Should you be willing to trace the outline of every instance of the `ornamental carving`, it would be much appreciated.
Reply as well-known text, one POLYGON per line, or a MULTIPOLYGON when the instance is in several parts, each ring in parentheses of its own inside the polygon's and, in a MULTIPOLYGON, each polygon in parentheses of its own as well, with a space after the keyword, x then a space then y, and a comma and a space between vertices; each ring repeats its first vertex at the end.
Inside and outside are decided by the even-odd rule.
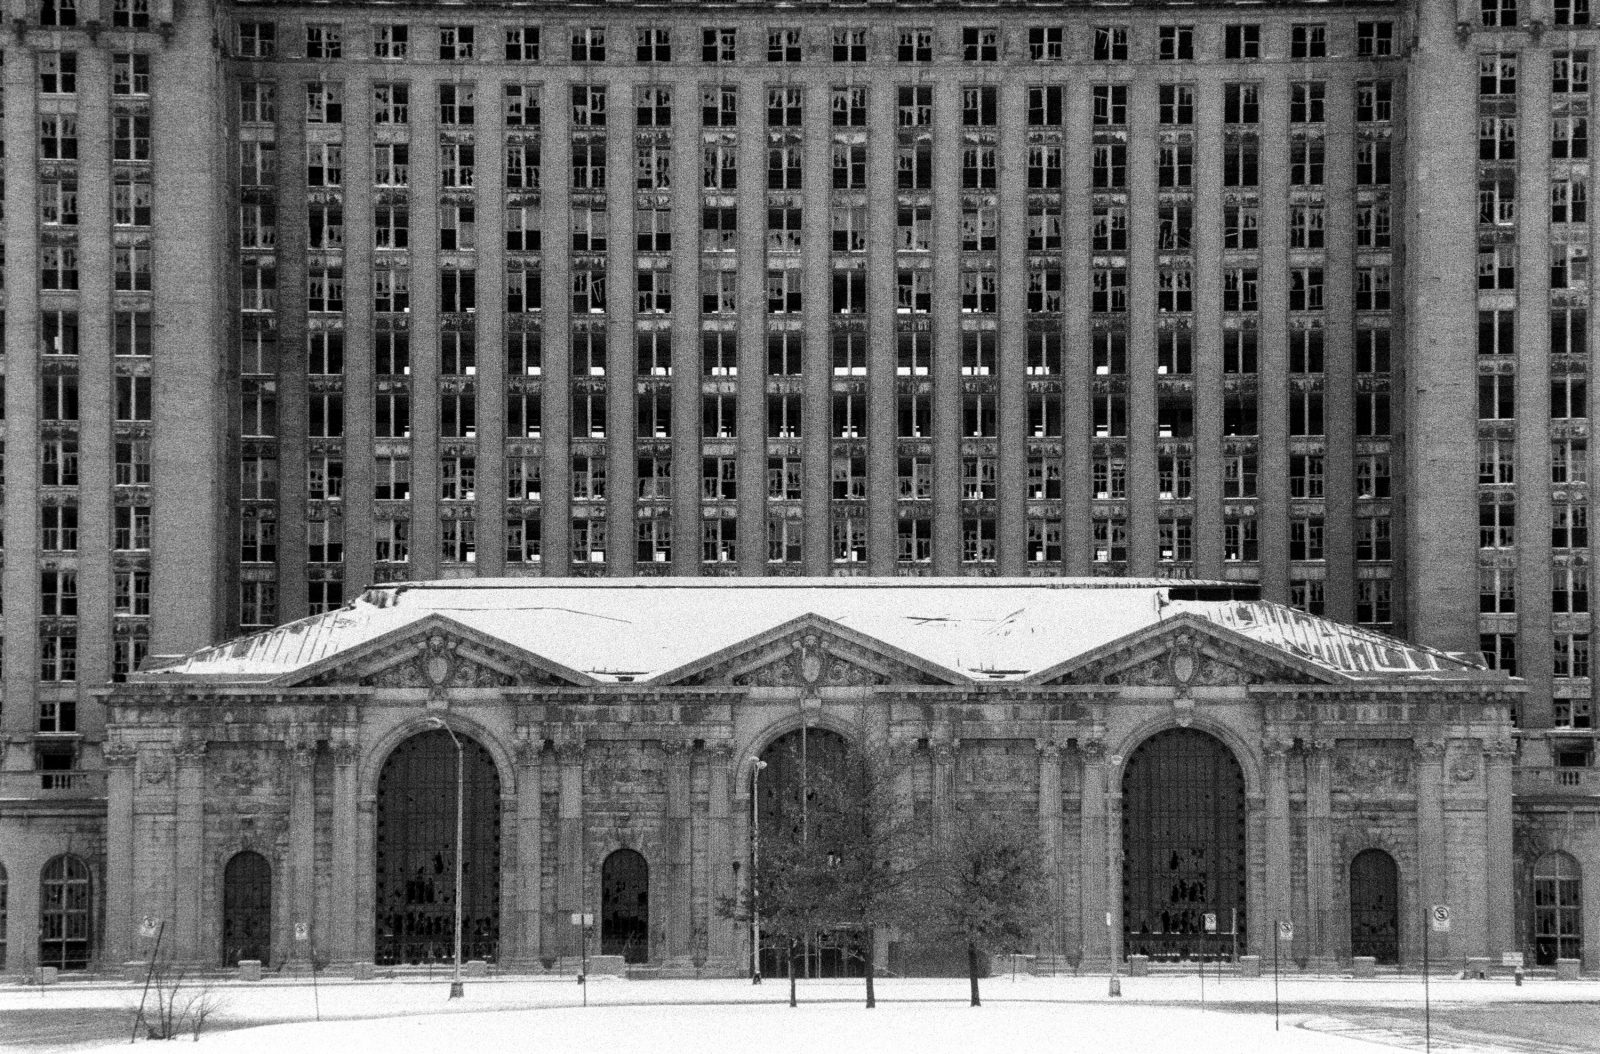
POLYGON ((1053 683, 1153 686, 1172 686, 1185 693, 1193 687, 1315 683, 1305 672, 1267 660, 1219 640, 1183 635, 1162 643, 1161 651, 1151 654, 1149 641, 1118 650, 1068 673, 1053 683))
POLYGON ((1037 774, 1038 766, 1037 755, 1030 756, 1016 755, 994 751, 967 751, 958 756, 957 771, 962 782, 998 787, 1031 784, 1037 774))
POLYGON ((1453 781, 1465 783, 1475 781, 1478 775, 1479 767, 1479 759, 1474 754, 1460 753, 1452 760, 1449 770, 1453 781))
POLYGON ((306 687, 353 685, 398 689, 427 689, 431 695, 442 695, 452 689, 556 686, 566 683, 547 674, 526 659, 488 654, 473 643, 453 634, 435 631, 420 642, 412 637, 320 674, 304 682, 306 687))
POLYGON ((1410 745, 1407 741, 1342 741, 1333 752, 1334 789, 1365 797, 1408 793, 1412 788, 1412 762, 1410 745))
POLYGON ((682 682, 687 685, 727 685, 753 687, 796 687, 812 690, 822 687, 877 686, 891 684, 936 684, 941 682, 914 668, 851 643, 814 632, 790 636, 701 671, 682 682))

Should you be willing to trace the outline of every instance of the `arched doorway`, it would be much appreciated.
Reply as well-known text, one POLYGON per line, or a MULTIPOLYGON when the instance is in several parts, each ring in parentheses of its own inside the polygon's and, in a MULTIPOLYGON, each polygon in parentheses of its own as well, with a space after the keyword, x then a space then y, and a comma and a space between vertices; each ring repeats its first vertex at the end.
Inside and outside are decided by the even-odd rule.
MULTIPOLYGON (((379 775, 376 809, 375 879, 375 962, 388 965, 449 961, 453 955, 455 904, 457 749, 450 733, 442 729, 423 732, 404 740, 388 757, 379 775)), ((500 783, 494 761, 485 746, 458 732, 464 775, 464 824, 462 842, 462 952, 464 960, 497 958, 500 918, 500 783)))
POLYGON ((1554 851, 1543 854, 1535 863, 1533 873, 1533 917, 1535 964, 1540 965, 1555 965, 1558 959, 1580 959, 1582 951, 1581 894, 1581 874, 1576 860, 1565 852, 1554 851))
POLYGON ((1158 733, 1141 743, 1129 757, 1122 780, 1123 902, 1124 954, 1143 954, 1157 960, 1230 957, 1236 944, 1230 929, 1237 925, 1238 946, 1246 946, 1246 902, 1245 791, 1242 770, 1229 748, 1211 734, 1182 727, 1158 733), (1216 931, 1207 933, 1206 914, 1216 915, 1216 931))
MULTIPOLYGON (((807 728, 786 733, 769 744, 758 757, 766 766, 755 774, 755 825, 762 843, 772 848, 779 840, 808 842, 817 825, 808 808, 819 799, 819 786, 825 786, 830 774, 839 774, 851 745, 842 735, 827 729, 807 728)), ((803 977, 859 977, 865 972, 860 934, 852 930, 820 930, 801 942, 796 970, 803 977)), ((786 942, 763 938, 759 959, 762 974, 778 976, 788 973, 786 942)))
POLYGON ((647 862, 641 854, 631 849, 618 849, 607 856, 602 864, 600 933, 602 954, 621 955, 628 963, 645 963, 649 957, 649 874, 647 862))
POLYGON ((1394 860, 1388 853, 1378 849, 1367 849, 1357 854, 1350 863, 1350 904, 1351 956, 1356 957, 1371 956, 1380 964, 1398 964, 1399 946, 1398 870, 1394 860))
POLYGON ((47 862, 41 873, 39 965, 68 970, 84 970, 89 966, 91 954, 92 914, 91 877, 87 865, 75 855, 63 854, 47 862))
POLYGON ((254 960, 270 964, 271 903, 271 868, 266 858, 257 852, 246 850, 235 854, 225 865, 223 879, 223 936, 222 965, 231 967, 243 960, 254 960))

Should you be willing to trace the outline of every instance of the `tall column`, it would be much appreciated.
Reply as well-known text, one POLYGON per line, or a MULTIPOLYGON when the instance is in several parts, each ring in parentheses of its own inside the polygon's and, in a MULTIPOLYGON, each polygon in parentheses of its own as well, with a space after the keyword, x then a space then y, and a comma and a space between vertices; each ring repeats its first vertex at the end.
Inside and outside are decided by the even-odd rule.
MULTIPOLYGON (((1477 371, 1470 350, 1476 343, 1476 274, 1466 262, 1475 258, 1477 173, 1472 136, 1460 134, 1477 120, 1476 49, 1455 39, 1461 10, 1456 0, 1421 0, 1415 7, 1415 48, 1408 64, 1404 184, 1427 186, 1425 192, 1407 195, 1395 220, 1404 227, 1406 292, 1399 299, 1407 304, 1403 379, 1397 372, 1394 386, 1405 393, 1404 470, 1395 481, 1396 519, 1404 521, 1406 622, 1418 643, 1451 650, 1478 649, 1477 612, 1470 599, 1476 586, 1477 478, 1460 451, 1472 449, 1477 439, 1477 371)), ((1543 115, 1530 124, 1542 129, 1543 115)))
POLYGON ((1264 905, 1269 917, 1258 921, 1253 928, 1258 940, 1269 940, 1272 936, 1271 926, 1278 920, 1292 920, 1291 883, 1291 844, 1287 758, 1291 740, 1268 736, 1262 743, 1265 762, 1265 834, 1266 864, 1264 905))
POLYGON ((691 877, 692 865, 691 776, 692 744, 684 739, 662 742, 665 755, 667 885, 663 925, 665 949, 657 949, 653 958, 660 958, 663 950, 666 957, 680 965, 686 964, 693 951, 691 939, 693 906, 691 877))
POLYGON ((202 957, 201 936, 201 893, 205 883, 203 864, 204 850, 204 742, 187 742, 176 747, 176 823, 172 877, 176 956, 181 959, 194 960, 202 957))
POLYGON ((295 743, 290 750, 290 816, 288 886, 287 948, 286 959, 302 963, 306 962, 319 935, 312 931, 308 941, 294 940, 296 928, 301 922, 310 927, 313 921, 314 891, 315 808, 314 801, 315 747, 307 743, 295 743))
POLYGON ((1038 756, 1038 819, 1049 908, 1047 915, 1048 932, 1045 942, 1055 956, 1063 953, 1063 935, 1066 927, 1063 915, 1064 879, 1062 872, 1062 802, 1060 749, 1054 742, 1038 741, 1036 745, 1038 756))
MULTIPOLYGON (((558 926, 568 913, 585 911, 589 906, 585 900, 583 783, 584 749, 582 740, 562 743, 558 748, 559 772, 560 776, 558 814, 559 818, 557 899, 556 908, 558 926)), ((558 939, 557 944, 564 954, 577 954, 580 950, 576 942, 579 935, 574 927, 568 927, 574 931, 564 939, 558 939)))
POLYGON ((328 950, 333 958, 342 961, 353 961, 358 958, 356 944, 358 909, 356 884, 357 800, 359 749, 354 743, 342 742, 334 749, 333 825, 331 888, 331 942, 328 950))
POLYGON ((938 830, 945 836, 949 834, 953 817, 954 785, 956 763, 960 746, 959 738, 934 744, 931 754, 932 774, 931 792, 933 815, 938 830))
POLYGON ((1311 751, 1307 759, 1306 813, 1307 930, 1310 955, 1330 961, 1339 954, 1333 923, 1333 858, 1331 800, 1331 765, 1335 739, 1316 739, 1311 742, 1311 751))
POLYGON ((520 935, 513 953, 531 964, 542 956, 542 928, 543 924, 541 764, 543 759, 542 740, 535 734, 519 741, 517 755, 516 901, 515 932, 520 935))
POLYGON ((132 957, 133 947, 134 891, 136 887, 135 856, 134 801, 136 749, 125 744, 109 744, 103 753, 107 769, 108 799, 106 830, 107 883, 104 960, 112 968, 132 957))
POLYGON ((717 745, 711 750, 708 795, 708 855, 710 863, 709 911, 706 923, 708 964, 720 970, 736 970, 737 933, 734 922, 722 918, 717 914, 715 905, 733 895, 733 846, 731 824, 732 786, 731 749, 726 745, 717 745))
POLYGON ((1078 751, 1081 768, 1080 907, 1083 965, 1098 967, 1112 961, 1112 926, 1109 920, 1112 910, 1108 881, 1111 866, 1107 818, 1107 775, 1104 743, 1098 739, 1081 742, 1078 751))
POLYGON ((1487 850, 1486 902, 1483 916, 1487 921, 1487 954, 1495 956, 1515 948, 1515 908, 1512 884, 1513 864, 1512 780, 1516 754, 1516 742, 1508 738, 1485 744, 1486 794, 1485 842, 1487 850))
MULTIPOLYGON (((1402 916, 1401 931, 1403 935, 1414 927, 1428 905, 1444 902, 1447 887, 1445 834, 1443 826, 1442 778, 1445 742, 1417 740, 1414 744, 1414 762, 1416 798, 1418 897, 1408 906, 1402 896, 1402 912, 1409 907, 1413 921, 1409 922, 1402 916)), ((1450 951, 1450 933, 1431 933, 1429 937, 1429 956, 1431 960, 1448 959, 1450 951)), ((1421 956, 1421 934, 1417 933, 1412 955, 1421 956)))

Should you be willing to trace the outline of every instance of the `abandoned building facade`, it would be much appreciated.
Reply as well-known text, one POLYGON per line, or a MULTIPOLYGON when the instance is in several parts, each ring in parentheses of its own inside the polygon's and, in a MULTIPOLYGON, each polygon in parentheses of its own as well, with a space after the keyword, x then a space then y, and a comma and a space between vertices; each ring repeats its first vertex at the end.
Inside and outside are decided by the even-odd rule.
MULTIPOLYGON (((737 6, 293 3, 201 0, 2 0, 4 559, 0 575, 0 969, 103 963, 132 952, 129 918, 169 918, 185 955, 224 959, 227 898, 276 961, 295 954, 292 922, 337 959, 414 958, 429 941, 375 930, 385 770, 437 781, 469 738, 481 802, 503 803, 477 876, 481 947, 526 963, 564 954, 559 912, 599 897, 620 814, 650 836, 611 864, 617 889, 653 875, 650 921, 628 924, 653 961, 743 962, 709 907, 748 850, 749 757, 781 730, 780 702, 682 704, 679 684, 606 682, 589 670, 449 701, 450 729, 423 726, 433 682, 333 686, 276 685, 139 681, 221 642, 338 615, 368 589, 441 581, 808 578, 1051 579, 1197 583, 1442 659, 1426 702, 1413 675, 1302 684, 1272 662, 1140 755, 1158 713, 1190 714, 1141 691, 1194 700, 1172 678, 1058 705, 1041 700, 1090 688, 941 673, 869 686, 900 700, 868 720, 861 697, 788 685, 845 744, 871 731, 915 755, 930 809, 995 780, 1046 815, 1060 912, 1040 954, 1099 961, 1143 935, 1191 930, 1199 899, 1127 927, 1128 771, 1222 779, 1245 818, 1235 892, 1248 944, 1287 908, 1318 918, 1308 957, 1349 956, 1353 853, 1364 890, 1401 890, 1395 954, 1411 955, 1423 790, 1435 771, 1449 882, 1487 862, 1456 941, 1475 951, 1582 956, 1583 876, 1599 866, 1588 615, 1589 61, 1600 40, 1584 0, 1312 4, 737 6), (1264 703, 1268 685, 1405 700, 1321 726, 1330 702, 1264 703), (912 720, 906 694, 977 699, 912 720), (301 810, 292 851, 270 833, 282 802, 301 810), (238 697, 237 724, 218 727, 211 699, 238 697), (1380 809, 1349 788, 1388 788, 1380 809)), ((1016 662, 1032 676, 1079 653, 1067 647, 1016 662)), ((443 894, 395 871, 401 897, 443 894)), ((619 653, 601 665, 669 671, 619 653)))

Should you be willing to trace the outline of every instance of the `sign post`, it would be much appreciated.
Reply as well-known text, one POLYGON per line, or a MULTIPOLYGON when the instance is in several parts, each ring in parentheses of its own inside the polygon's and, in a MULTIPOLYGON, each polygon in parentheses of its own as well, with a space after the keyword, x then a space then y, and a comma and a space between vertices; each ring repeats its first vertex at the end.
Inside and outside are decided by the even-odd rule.
POLYGON ((1279 920, 1276 923, 1274 931, 1274 1004, 1275 1032, 1280 1029, 1279 1017, 1280 1011, 1279 986, 1279 977, 1280 941, 1288 942, 1293 940, 1294 930, 1292 920, 1279 920))
POLYGON ((320 1022, 320 997, 318 989, 316 966, 314 950, 310 945, 310 937, 309 924, 303 920, 294 922, 294 938, 297 943, 305 944, 307 948, 307 957, 310 964, 313 985, 315 1019, 320 1022))
POLYGON ((1451 930, 1451 908, 1445 904, 1436 904, 1428 907, 1423 934, 1423 967, 1425 1006, 1425 1052, 1431 1052, 1431 1002, 1429 982, 1429 936, 1432 931, 1447 933, 1451 930))
POLYGON ((587 985, 586 981, 587 967, 587 935, 594 922, 593 913, 573 912, 570 916, 571 925, 580 926, 580 948, 581 960, 580 973, 577 980, 583 990, 583 1006, 587 1007, 587 985))

